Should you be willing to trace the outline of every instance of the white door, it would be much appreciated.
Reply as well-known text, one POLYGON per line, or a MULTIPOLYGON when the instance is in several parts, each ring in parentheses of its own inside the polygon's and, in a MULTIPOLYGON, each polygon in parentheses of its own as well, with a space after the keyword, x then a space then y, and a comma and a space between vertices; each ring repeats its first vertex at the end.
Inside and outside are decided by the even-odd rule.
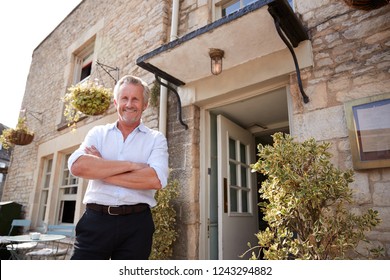
POLYGON ((248 249, 247 243, 256 244, 256 239, 254 234, 258 232, 257 203, 257 193, 255 174, 251 173, 250 164, 254 163, 255 151, 254 137, 251 133, 229 120, 221 115, 217 115, 218 155, 218 243, 218 251, 219 259, 240 259, 240 255, 248 249))

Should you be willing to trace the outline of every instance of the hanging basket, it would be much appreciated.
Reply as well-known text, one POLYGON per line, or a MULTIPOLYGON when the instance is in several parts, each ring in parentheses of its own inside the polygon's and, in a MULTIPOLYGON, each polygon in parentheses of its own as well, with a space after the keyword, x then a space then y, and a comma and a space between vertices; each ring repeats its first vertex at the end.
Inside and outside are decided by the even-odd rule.
POLYGON ((93 116, 100 115, 107 111, 110 105, 111 101, 112 94, 111 90, 102 86, 97 85, 91 82, 87 82, 85 83, 76 85, 69 88, 66 96, 65 97, 65 101, 69 102, 74 108, 84 114, 93 116))
POLYGON ((34 133, 27 127, 26 122, 26 118, 24 117, 18 119, 18 123, 15 129, 11 128, 4 129, 1 134, 0 137, 0 142, 5 150, 15 145, 27 145, 31 143, 33 141, 34 137, 34 133))
POLYGON ((6 138, 8 142, 13 144, 16 145, 26 145, 30 144, 33 140, 34 138, 34 134, 32 133, 28 133, 24 131, 20 130, 12 130, 8 136, 6 138))
POLYGON ((65 102, 65 106, 64 115, 65 116, 69 126, 75 127, 75 125, 80 119, 83 115, 95 116, 104 114, 108 110, 110 106, 113 95, 111 89, 98 85, 95 83, 88 81, 70 87, 64 97, 62 102, 65 102))
POLYGON ((389 4, 389 0, 344 0, 344 2, 349 6, 358 9, 367 11, 377 9, 386 5, 389 4))

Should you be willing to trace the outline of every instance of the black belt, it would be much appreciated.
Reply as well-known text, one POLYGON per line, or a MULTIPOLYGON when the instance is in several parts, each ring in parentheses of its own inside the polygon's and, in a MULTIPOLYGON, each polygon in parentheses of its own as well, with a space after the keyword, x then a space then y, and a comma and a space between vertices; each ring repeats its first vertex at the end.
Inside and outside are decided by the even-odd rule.
POLYGON ((131 205, 111 206, 102 205, 98 204, 87 204, 86 207, 95 211, 99 212, 103 214, 112 215, 126 215, 143 212, 144 211, 149 208, 149 205, 144 203, 139 203, 141 204, 131 205))

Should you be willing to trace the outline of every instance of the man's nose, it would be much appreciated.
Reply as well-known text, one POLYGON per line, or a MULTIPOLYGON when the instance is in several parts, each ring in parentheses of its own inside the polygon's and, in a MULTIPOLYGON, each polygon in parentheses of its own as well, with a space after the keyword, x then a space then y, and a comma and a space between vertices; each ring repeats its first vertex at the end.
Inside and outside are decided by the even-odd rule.
POLYGON ((126 107, 131 107, 132 101, 130 99, 126 102, 125 106, 126 104, 126 107))

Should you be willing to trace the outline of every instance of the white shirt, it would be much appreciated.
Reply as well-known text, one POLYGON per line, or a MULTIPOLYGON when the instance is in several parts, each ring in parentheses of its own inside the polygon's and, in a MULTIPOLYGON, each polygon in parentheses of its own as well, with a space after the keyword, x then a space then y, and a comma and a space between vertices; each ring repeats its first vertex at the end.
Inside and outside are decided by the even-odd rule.
MULTIPOLYGON (((147 164, 156 171, 158 177, 163 188, 167 185, 168 175, 168 154, 167 141, 165 137, 161 132, 149 128, 141 123, 123 142, 123 136, 121 132, 117 127, 117 122, 111 124, 96 126, 89 131, 84 141, 77 150, 73 152, 68 161, 68 167, 70 171, 73 163, 81 156, 86 154, 84 149, 93 145, 97 148, 103 158, 109 160, 121 160, 147 164)), ((155 190, 144 190, 130 189, 114 185, 110 185, 100 180, 89 180, 88 186, 83 200, 83 204, 94 203, 105 205, 131 205, 139 203, 147 203, 152 207, 157 204, 154 198, 155 190)))

